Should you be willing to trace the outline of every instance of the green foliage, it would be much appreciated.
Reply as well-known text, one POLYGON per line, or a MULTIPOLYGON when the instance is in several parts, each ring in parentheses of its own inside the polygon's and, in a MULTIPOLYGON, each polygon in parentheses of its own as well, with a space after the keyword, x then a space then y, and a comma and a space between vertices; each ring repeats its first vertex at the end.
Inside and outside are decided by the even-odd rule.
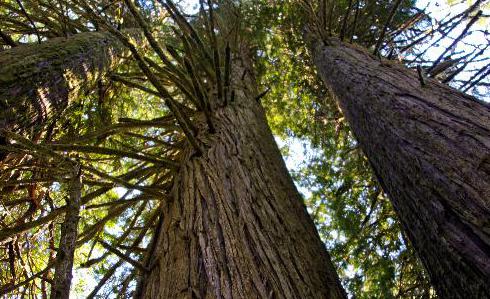
MULTIPOLYGON (((101 192, 84 202, 79 225, 79 242, 75 257, 75 270, 94 276, 77 280, 74 291, 85 297, 94 285, 119 265, 99 294, 103 296, 118 293, 123 299, 133 289, 137 270, 120 261, 97 240, 103 240, 122 250, 132 248, 128 254, 133 260, 142 262, 154 228, 160 204, 165 200, 173 181, 173 171, 157 162, 162 160, 179 161, 186 136, 167 106, 164 98, 155 94, 154 85, 129 56, 121 65, 68 108, 47 128, 43 138, 30 143, 16 142, 11 150, 18 154, 8 166, 1 165, 0 178, 14 185, 2 184, 0 224, 6 229, 38 220, 57 211, 66 204, 68 183, 65 164, 80 163, 83 169, 84 186, 82 197, 101 192), (29 188, 34 188, 41 204, 34 209, 29 188)), ((317 76, 301 35, 305 22, 319 16, 305 15, 299 4, 316 6, 316 2, 277 0, 220 1, 216 10, 217 36, 230 36, 229 40, 240 40, 251 48, 260 92, 269 90, 261 100, 273 131, 280 139, 306 143, 304 158, 291 173, 297 184, 305 193, 305 202, 330 253, 343 282, 351 296, 357 298, 435 298, 423 269, 402 232, 393 208, 375 178, 367 160, 356 142, 342 113, 317 76), (240 7, 237 14, 226 13, 225 5, 240 7), (238 30, 225 27, 234 19, 239 19, 238 30)), ((161 59, 147 43, 136 47, 149 62, 152 71, 181 108, 190 115, 189 120, 198 123, 199 104, 198 84, 207 92, 215 87, 214 65, 205 57, 215 50, 223 59, 226 45, 223 38, 214 43, 203 11, 189 20, 205 45, 203 51, 189 33, 185 34, 155 1, 137 1, 138 9, 171 62, 161 67, 161 59)), ((7 262, 12 255, 5 246, 1 252, 0 283, 6 288, 42 270, 53 261, 60 235, 59 225, 62 221, 61 213, 54 218, 13 237, 12 242, 16 250, 13 267, 7 262), (20 274, 12 275, 12 268, 20 274)), ((373 49, 392 8, 393 1, 369 1, 329 0, 323 10, 329 21, 321 25, 335 36, 344 31, 345 39, 373 49)), ((99 29, 104 26, 99 19, 93 19, 77 1, 48 1, 24 0, 25 11, 33 19, 41 40, 99 29)), ((34 29, 14 0, 0 3, 0 30, 12 37, 15 43, 38 42, 34 29)), ((121 1, 86 1, 110 26, 122 28, 138 27, 137 22, 121 1)), ((28 292, 34 296, 46 291, 45 280, 52 278, 52 271, 45 276, 10 293, 16 296, 28 292)), ((390 26, 397 29, 413 16, 413 1, 404 1, 390 26)), ((281 149, 285 157, 295 160, 293 146, 281 149)), ((0 50, 12 47, 2 40, 0 50)), ((222 60, 217 69, 225 68, 222 60)))
MULTIPOLYGON (((298 18, 294 3, 276 3, 276 7, 261 3, 254 7, 253 14, 259 16, 252 25, 258 31, 266 27, 257 35, 257 65, 262 87, 271 89, 263 100, 273 133, 284 140, 292 139, 309 145, 302 157, 309 157, 298 164, 297 169, 291 169, 293 177, 302 190, 307 190, 305 202, 316 224, 322 238, 326 243, 343 282, 350 294, 356 298, 428 298, 434 296, 422 267, 403 235, 392 207, 375 178, 367 160, 358 146, 341 112, 316 75, 301 36, 297 35, 298 18), (268 15, 279 16, 275 19, 264 18, 268 15)), ((369 47, 375 42, 376 30, 366 30, 362 20, 356 29, 368 34, 357 34, 357 41, 369 47)), ((366 14, 375 19, 385 18, 390 8, 390 1, 376 7, 376 14, 369 12, 375 8, 368 3, 366 14)), ((401 23, 411 15, 407 10, 403 9, 392 22, 401 23)), ((337 1, 338 14, 347 9, 348 2, 337 1)), ((298 161, 300 153, 294 153, 289 159, 298 161)), ((289 154, 287 148, 282 154, 289 154)))

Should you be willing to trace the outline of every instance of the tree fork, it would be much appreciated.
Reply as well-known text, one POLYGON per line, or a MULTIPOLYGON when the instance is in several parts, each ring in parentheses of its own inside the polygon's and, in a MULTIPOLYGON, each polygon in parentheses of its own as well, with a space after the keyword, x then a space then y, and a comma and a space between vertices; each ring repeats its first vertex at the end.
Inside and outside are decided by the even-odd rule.
POLYGON ((360 48, 332 38, 324 42, 312 32, 307 34, 314 61, 319 74, 339 104, 383 188, 389 196, 413 245, 424 264, 439 295, 443 298, 490 298, 490 106, 432 79, 426 79, 426 86, 421 86, 416 72, 391 61, 381 61, 360 48))

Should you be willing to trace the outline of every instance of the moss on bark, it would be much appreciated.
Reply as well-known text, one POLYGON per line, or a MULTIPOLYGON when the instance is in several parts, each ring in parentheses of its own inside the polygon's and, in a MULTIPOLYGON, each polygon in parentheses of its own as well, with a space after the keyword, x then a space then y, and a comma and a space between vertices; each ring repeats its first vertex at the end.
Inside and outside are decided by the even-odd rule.
POLYGON ((40 45, 36 44, 16 47, 5 51, 0 54, 0 128, 18 131, 24 133, 28 132, 31 138, 41 133, 44 126, 58 115, 75 99, 85 91, 90 90, 103 75, 118 64, 125 49, 110 33, 95 32, 81 33, 68 38, 55 38, 40 45))

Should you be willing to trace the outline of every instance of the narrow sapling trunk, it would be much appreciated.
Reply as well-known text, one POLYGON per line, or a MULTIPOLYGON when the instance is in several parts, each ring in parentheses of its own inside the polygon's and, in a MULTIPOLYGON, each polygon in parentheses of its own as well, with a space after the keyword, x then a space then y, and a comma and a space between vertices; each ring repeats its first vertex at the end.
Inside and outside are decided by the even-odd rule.
POLYGON ((69 298, 71 284, 75 250, 78 233, 78 228, 81 199, 82 184, 79 169, 77 169, 70 182, 69 191, 69 195, 67 201, 67 208, 64 220, 61 229, 61 235, 56 257, 54 278, 52 282, 51 294, 50 299, 64 299, 69 298))
POLYGON ((142 278, 135 298, 346 298, 324 244, 320 239, 288 172, 267 123, 263 109, 255 98, 257 93, 247 73, 236 73, 234 84, 234 96, 227 95, 227 104, 214 102, 211 114, 216 133, 210 133, 203 118, 197 137, 203 148, 202 155, 194 155, 192 147, 188 149, 179 172, 175 179, 172 193, 164 207, 162 225, 146 265, 151 270, 142 278))
POLYGON ((428 271, 440 298, 490 298, 490 106, 431 79, 425 79, 425 86, 420 83, 417 73, 394 62, 381 60, 354 46, 348 45, 332 38, 325 43, 318 38, 310 36, 312 54, 319 74, 339 104, 384 189, 388 194, 413 245, 428 271))

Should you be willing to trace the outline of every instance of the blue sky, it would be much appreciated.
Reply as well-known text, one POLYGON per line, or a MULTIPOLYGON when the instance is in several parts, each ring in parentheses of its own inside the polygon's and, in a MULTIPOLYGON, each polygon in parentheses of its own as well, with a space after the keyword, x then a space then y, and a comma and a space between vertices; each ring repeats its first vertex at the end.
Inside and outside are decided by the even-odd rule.
MULTIPOLYGON (((313 150, 307 141, 293 138, 282 140, 277 138, 276 141, 280 147, 287 145, 289 148, 289 155, 285 158, 288 169, 292 170, 296 170, 300 167, 302 163, 308 160, 308 153, 313 153, 313 150)), ((440 1, 428 0, 418 0, 418 7, 422 8, 427 7, 427 9, 436 19, 440 19, 449 14, 454 15, 468 7, 471 1, 452 1, 459 3, 452 6, 448 6, 445 0, 440 1)), ((79 269, 75 268, 74 273, 74 277, 72 291, 73 298, 85 298, 92 289, 96 286, 97 282, 94 278, 94 274, 92 269, 79 269)), ((197 11, 198 0, 184 0, 181 3, 186 13, 191 14, 197 11)), ((469 43, 482 43, 486 38, 484 34, 477 32, 466 37, 465 41, 469 43)), ((443 48, 448 46, 452 40, 448 39, 441 42, 440 47, 430 51, 429 57, 433 59, 437 58, 440 54, 443 48)), ((482 30, 489 30, 488 22, 479 22, 476 27, 482 30)), ((309 196, 310 192, 303 188, 299 188, 305 197, 309 196)), ((462 26, 451 35, 454 37, 456 36, 463 30, 462 26)), ((116 190, 122 196, 126 191, 123 187, 116 190)), ((460 45, 458 50, 466 50, 464 45, 460 45)), ((473 67, 482 67, 477 64, 473 67)), ((486 11, 487 15, 490 12, 486 11)))

